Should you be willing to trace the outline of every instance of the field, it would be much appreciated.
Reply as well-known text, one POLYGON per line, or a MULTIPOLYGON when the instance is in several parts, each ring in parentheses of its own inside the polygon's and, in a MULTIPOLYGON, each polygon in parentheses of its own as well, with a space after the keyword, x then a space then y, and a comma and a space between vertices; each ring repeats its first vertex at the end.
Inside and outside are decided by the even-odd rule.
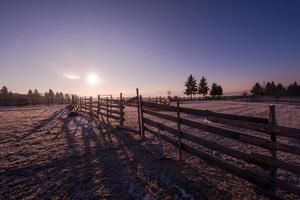
MULTIPOLYGON (((146 199, 265 199, 255 193, 253 186, 249 183, 208 165, 197 158, 186 155, 182 162, 177 159, 177 149, 146 133, 146 141, 140 141, 139 136, 134 134, 118 130, 87 114, 81 113, 77 116, 72 117, 68 115, 69 110, 62 106, 46 106, 4 107, 0 109, 0 199, 7 199, 146 199)), ((184 103, 180 106, 211 110, 219 112, 252 116, 267 117, 268 104, 260 103, 250 103, 226 101, 208 101, 206 102, 192 102, 184 103)), ((276 109, 276 115, 278 124, 291 127, 300 128, 300 106, 295 105, 277 104, 276 109)), ((223 140, 219 137, 206 133, 187 128, 189 131, 245 151, 257 151, 252 147, 238 144, 230 140, 223 140)), ((134 115, 134 108, 125 108, 125 126, 137 127, 137 119, 134 115)), ((279 172, 281 176, 298 185, 300 184, 300 179, 284 172, 279 172)), ((283 157, 299 164, 299 158, 284 154, 283 157)), ((233 162, 238 162, 228 157, 223 158, 233 162)), ((297 141, 288 141, 283 142, 290 143, 297 143, 297 141)), ((243 163, 237 163, 244 167, 248 167, 243 163)))

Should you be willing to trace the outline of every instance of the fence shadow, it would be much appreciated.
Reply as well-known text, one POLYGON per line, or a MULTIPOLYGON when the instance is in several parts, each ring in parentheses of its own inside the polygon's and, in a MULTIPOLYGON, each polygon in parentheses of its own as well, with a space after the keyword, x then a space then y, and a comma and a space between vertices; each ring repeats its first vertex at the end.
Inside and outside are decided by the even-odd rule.
MULTIPOLYGON (((63 109, 53 113, 50 117, 35 125, 28 134, 21 136, 25 138, 47 126, 47 130, 60 127, 49 135, 47 135, 51 140, 35 144, 42 153, 38 152, 27 163, 4 168, 6 170, 0 172, 6 186, 0 193, 0 195, 6 199, 16 198, 21 199, 30 196, 46 199, 56 198, 61 199, 140 199, 154 197, 158 199, 175 199, 175 196, 184 197, 180 189, 184 189, 187 193, 184 199, 207 199, 207 194, 221 194, 222 199, 231 199, 230 195, 226 191, 222 191, 204 183, 208 180, 192 180, 191 174, 184 163, 174 160, 161 160, 150 150, 145 147, 138 138, 127 132, 114 129, 111 124, 104 122, 92 115, 81 113, 79 116, 73 117, 68 116, 68 110, 63 109)), ((40 140, 47 133, 41 132, 40 140)))

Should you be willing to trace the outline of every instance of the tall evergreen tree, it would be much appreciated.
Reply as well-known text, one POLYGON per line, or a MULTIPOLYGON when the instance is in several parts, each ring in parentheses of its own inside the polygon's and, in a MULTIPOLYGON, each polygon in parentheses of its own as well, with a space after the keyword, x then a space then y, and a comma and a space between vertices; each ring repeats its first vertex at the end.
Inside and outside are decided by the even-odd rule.
POLYGON ((188 95, 188 97, 189 95, 191 99, 193 95, 197 94, 197 82, 194 76, 190 75, 187 79, 187 81, 185 83, 186 88, 184 92, 184 94, 188 95))
POLYGON ((257 82, 252 88, 250 92, 255 96, 262 96, 263 94, 263 89, 261 85, 257 82))
POLYGON ((203 100, 205 97, 208 93, 209 89, 208 85, 207 80, 203 75, 202 78, 201 77, 200 82, 198 86, 198 94, 203 95, 203 100))

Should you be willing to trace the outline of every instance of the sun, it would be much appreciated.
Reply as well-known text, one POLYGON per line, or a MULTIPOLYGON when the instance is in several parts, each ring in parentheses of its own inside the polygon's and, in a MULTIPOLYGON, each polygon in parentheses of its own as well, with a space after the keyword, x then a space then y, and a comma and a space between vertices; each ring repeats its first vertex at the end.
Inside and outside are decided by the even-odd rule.
POLYGON ((88 74, 88 76, 86 78, 87 83, 90 85, 94 85, 98 83, 99 79, 97 75, 98 74, 92 73, 90 74, 88 74))

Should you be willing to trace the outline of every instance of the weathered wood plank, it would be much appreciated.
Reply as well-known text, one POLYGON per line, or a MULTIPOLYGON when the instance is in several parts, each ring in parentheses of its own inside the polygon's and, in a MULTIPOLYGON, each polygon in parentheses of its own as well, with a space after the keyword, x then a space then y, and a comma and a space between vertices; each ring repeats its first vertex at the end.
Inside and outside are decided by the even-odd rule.
POLYGON ((190 120, 184 119, 182 119, 182 124, 195 128, 205 131, 209 132, 226 137, 228 138, 237 140, 246 143, 254 145, 271 150, 273 149, 286 152, 293 153, 295 154, 300 155, 300 148, 296 146, 285 144, 272 142, 268 140, 259 137, 253 136, 239 132, 227 129, 214 126, 190 120))
POLYGON ((263 162, 267 163, 272 166, 286 170, 300 175, 300 165, 293 164, 277 159, 272 158, 272 157, 259 154, 253 153, 252 154, 255 159, 260 160, 263 162))
POLYGON ((268 123, 268 119, 264 118, 253 117, 237 115, 221 113, 214 112, 207 110, 202 110, 190 108, 181 107, 179 111, 187 114, 191 114, 206 117, 211 116, 215 117, 228 119, 241 121, 245 121, 259 123, 266 124, 268 123))
POLYGON ((159 104, 152 102, 143 101, 143 106, 150 108, 154 108, 159 109, 166 111, 175 111, 178 109, 174 106, 172 106, 161 104, 159 104))
POLYGON ((177 124, 177 119, 178 121, 177 117, 176 117, 169 115, 153 111, 144 109, 143 108, 143 112, 150 115, 158 117, 164 119, 169 120, 173 122, 176 122, 177 124))
MULTIPOLYGON (((218 123, 220 123, 235 126, 243 128, 261 132, 268 133, 269 128, 270 129, 269 125, 265 124, 261 124, 250 122, 243 122, 235 120, 224 119, 215 117, 207 117, 207 120, 218 123)), ((300 141, 300 129, 287 127, 276 125, 278 126, 273 127, 273 132, 277 134, 276 135, 284 137, 299 139, 300 141)))

